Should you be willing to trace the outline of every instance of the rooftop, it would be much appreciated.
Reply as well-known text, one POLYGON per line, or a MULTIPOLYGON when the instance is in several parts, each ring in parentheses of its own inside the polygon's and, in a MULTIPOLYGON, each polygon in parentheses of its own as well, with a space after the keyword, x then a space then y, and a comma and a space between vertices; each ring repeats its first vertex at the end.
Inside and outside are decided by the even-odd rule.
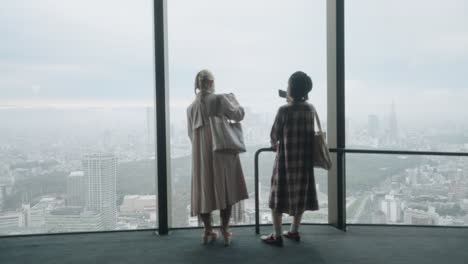
POLYGON ((58 208, 50 212, 51 215, 79 215, 82 213, 83 209, 82 207, 61 207, 63 208, 58 208))
POLYGON ((70 177, 82 177, 84 176, 84 172, 82 171, 74 171, 70 173, 69 176, 70 177))

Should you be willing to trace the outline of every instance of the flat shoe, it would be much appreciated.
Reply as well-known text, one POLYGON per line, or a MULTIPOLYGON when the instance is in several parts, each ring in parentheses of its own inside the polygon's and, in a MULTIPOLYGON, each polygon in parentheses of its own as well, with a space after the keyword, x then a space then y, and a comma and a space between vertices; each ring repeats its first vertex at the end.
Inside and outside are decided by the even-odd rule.
POLYGON ((299 242, 301 238, 300 237, 299 232, 296 232, 284 231, 283 234, 284 237, 288 239, 293 240, 297 242, 299 242))
POLYGON ((267 243, 265 244, 273 245, 281 247, 283 246, 283 240, 281 236, 276 237, 274 234, 269 234, 271 235, 265 235, 261 237, 262 242, 267 243))

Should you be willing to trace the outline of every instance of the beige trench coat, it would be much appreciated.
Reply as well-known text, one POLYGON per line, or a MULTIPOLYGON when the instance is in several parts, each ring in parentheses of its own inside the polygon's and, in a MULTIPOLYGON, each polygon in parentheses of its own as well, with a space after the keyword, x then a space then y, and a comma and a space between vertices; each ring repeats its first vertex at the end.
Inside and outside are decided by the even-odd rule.
POLYGON ((242 107, 237 107, 231 104, 225 97, 215 94, 199 93, 194 102, 187 108, 188 128, 188 133, 192 143, 192 174, 191 197, 191 216, 196 216, 202 213, 209 213, 215 210, 225 209, 228 206, 248 198, 248 194, 240 161, 238 154, 223 153, 215 152, 213 150, 211 129, 209 123, 209 117, 214 115, 221 116, 227 116, 230 120, 241 121, 244 117, 244 111, 242 107))

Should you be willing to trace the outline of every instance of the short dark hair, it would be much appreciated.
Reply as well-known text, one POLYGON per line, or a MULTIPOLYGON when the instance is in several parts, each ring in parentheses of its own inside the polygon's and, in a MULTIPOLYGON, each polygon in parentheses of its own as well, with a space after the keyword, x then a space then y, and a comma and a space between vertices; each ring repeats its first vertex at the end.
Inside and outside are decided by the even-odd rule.
POLYGON ((312 90, 312 86, 313 86, 311 78, 305 73, 301 71, 297 71, 291 75, 288 81, 288 82, 290 89, 290 96, 294 99, 303 99, 301 98, 307 99, 308 97, 308 93, 312 90))

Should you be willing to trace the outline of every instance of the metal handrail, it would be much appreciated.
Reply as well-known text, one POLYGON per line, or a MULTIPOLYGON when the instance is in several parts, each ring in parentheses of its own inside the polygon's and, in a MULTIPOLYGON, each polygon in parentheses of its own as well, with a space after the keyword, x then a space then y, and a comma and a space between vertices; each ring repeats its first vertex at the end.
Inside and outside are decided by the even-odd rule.
MULTIPOLYGON (((369 154, 406 155, 417 155, 440 156, 452 156, 467 157, 468 153, 464 152, 448 152, 426 151, 411 151, 389 150, 383 150, 361 149, 333 148, 329 148, 330 152, 335 153, 346 153, 365 154, 369 154)), ((260 219, 259 196, 259 168, 258 164, 259 160, 259 157, 262 152, 273 152, 274 150, 270 147, 268 148, 262 148, 256 151, 255 156, 255 228, 256 234, 260 234, 260 219)))
POLYGON ((271 147, 269 148, 262 148, 256 151, 255 156, 255 228, 256 234, 260 234, 260 217, 259 198, 259 165, 258 167, 259 155, 263 152, 272 152, 274 151, 271 147))
POLYGON ((432 151, 416 151, 394 150, 385 150, 363 149, 359 149, 339 148, 330 148, 330 152, 337 153, 343 153, 366 154, 376 154, 399 155, 418 155, 425 156, 423 155, 430 156, 453 156, 466 157, 468 156, 468 152, 454 152, 432 151))

